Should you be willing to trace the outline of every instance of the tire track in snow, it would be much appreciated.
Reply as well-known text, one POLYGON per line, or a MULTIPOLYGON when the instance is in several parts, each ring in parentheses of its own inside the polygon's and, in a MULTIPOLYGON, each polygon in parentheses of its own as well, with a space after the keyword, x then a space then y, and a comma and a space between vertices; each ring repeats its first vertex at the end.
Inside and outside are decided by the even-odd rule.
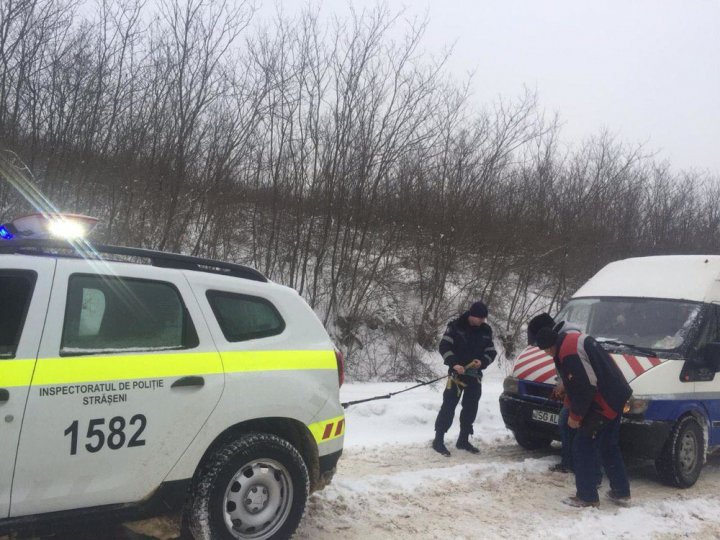
POLYGON ((346 477, 356 477, 380 472, 387 474, 395 472, 403 472, 433 468, 442 468, 471 463, 485 463, 489 460, 514 461, 522 461, 530 457, 536 457, 555 455, 556 451, 550 450, 543 452, 529 452, 515 444, 490 446, 482 446, 480 455, 472 455, 465 451, 455 449, 453 445, 447 445, 452 454, 449 458, 432 451, 428 443, 398 446, 391 445, 358 449, 345 450, 338 466, 339 476, 346 477), (399 451, 403 456, 398 456, 399 451))

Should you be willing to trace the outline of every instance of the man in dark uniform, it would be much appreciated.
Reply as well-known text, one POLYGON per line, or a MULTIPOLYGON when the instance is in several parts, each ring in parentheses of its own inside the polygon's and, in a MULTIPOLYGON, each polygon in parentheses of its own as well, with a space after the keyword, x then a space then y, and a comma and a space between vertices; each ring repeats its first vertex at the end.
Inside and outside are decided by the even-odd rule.
POLYGON ((469 435, 473 433, 473 423, 476 418, 481 391, 482 371, 494 361, 496 354, 492 338, 492 329, 487 323, 488 309, 483 302, 475 302, 467 312, 449 323, 439 345, 439 351, 449 369, 448 385, 443 394, 443 402, 435 424, 435 438, 432 445, 434 450, 446 456, 451 456, 444 442, 444 435, 452 424, 456 407, 462 395, 462 410, 460 416, 460 434, 455 447, 477 454, 479 450, 469 442, 469 435))

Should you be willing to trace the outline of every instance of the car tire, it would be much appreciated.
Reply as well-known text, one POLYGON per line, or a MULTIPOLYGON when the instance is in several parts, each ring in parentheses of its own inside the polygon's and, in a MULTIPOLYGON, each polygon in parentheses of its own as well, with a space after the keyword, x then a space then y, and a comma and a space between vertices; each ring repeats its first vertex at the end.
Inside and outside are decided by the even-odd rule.
POLYGON ((223 446, 211 455, 197 475, 186 509, 186 517, 190 532, 195 540, 235 540, 239 539, 270 540, 290 538, 299 524, 303 514, 310 487, 308 469, 302 457, 295 447, 287 441, 275 435, 262 433, 251 433, 223 446))
POLYGON ((696 483, 704 463, 705 453, 705 440, 703 428, 694 416, 685 416, 676 423, 666 443, 660 456, 656 460, 655 465, 659 476, 666 484, 682 488, 687 488, 692 486, 696 483))
POLYGON ((518 444, 522 447, 528 450, 536 450, 548 448, 553 440, 551 439, 534 436, 521 431, 512 431, 518 444))

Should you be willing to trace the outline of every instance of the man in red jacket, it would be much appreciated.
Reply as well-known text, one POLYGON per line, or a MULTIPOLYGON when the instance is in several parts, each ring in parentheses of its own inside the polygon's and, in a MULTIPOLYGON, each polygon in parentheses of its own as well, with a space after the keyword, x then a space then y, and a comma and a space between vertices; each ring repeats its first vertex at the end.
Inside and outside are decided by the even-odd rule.
POLYGON ((573 442, 573 458, 576 481, 576 495, 562 502, 576 507, 599 506, 597 487, 598 454, 610 483, 609 498, 618 504, 627 504, 630 499, 630 487, 619 445, 619 429, 624 406, 631 394, 630 386, 610 356, 595 339, 577 330, 560 326, 554 329, 544 328, 537 333, 537 346, 553 357, 557 371, 562 380, 569 403, 568 427, 578 430, 573 442))

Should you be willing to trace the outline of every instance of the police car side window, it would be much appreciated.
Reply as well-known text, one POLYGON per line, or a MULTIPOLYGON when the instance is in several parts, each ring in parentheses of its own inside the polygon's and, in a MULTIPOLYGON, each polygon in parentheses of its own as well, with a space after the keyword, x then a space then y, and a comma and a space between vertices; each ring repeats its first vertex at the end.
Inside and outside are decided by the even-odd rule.
POLYGON ((24 325, 36 279, 36 273, 24 271, 1 271, 0 278, 0 359, 7 359, 14 358, 24 325))
POLYGON ((229 342, 236 342, 272 336, 282 333, 285 328, 285 323, 274 305, 266 299, 253 296, 217 291, 208 291, 206 295, 225 338, 229 342))
POLYGON ((75 355, 134 350, 166 350, 192 348, 198 345, 198 338, 194 327, 177 289, 170 283, 149 280, 78 274, 71 276, 69 282, 60 355, 75 355))

